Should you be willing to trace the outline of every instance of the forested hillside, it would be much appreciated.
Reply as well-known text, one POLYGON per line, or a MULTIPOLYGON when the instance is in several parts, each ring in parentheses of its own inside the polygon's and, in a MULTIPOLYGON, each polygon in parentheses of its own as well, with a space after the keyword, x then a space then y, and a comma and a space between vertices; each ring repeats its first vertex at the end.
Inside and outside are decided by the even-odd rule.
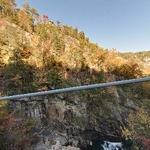
POLYGON ((149 60, 150 56, 150 51, 142 51, 144 52, 140 51, 142 52, 132 52, 134 53, 131 52, 121 53, 121 56, 127 59, 130 57, 130 58, 133 57, 134 57, 142 61, 146 61, 145 62, 149 60))
MULTIPOLYGON (((20 86, 23 86, 26 90, 28 85, 24 85, 28 83, 32 84, 32 82, 25 82, 21 80, 33 80, 33 85, 28 87, 38 88, 40 84, 46 83, 50 86, 58 86, 61 79, 66 80, 73 80, 68 84, 83 84, 99 82, 107 80, 107 74, 112 74, 116 75, 116 78, 134 78, 142 75, 138 62, 129 59, 125 59, 119 56, 115 50, 108 50, 100 47, 96 44, 91 43, 84 33, 79 31, 78 30, 60 23, 59 22, 55 23, 49 20, 47 15, 40 16, 36 10, 30 7, 28 3, 24 4, 23 8, 19 9, 16 9, 15 2, 11 1, 2 1, 1 8, 1 18, 0 22, 1 28, 0 30, 1 34, 0 40, 1 48, 1 64, 2 68, 5 66, 4 74, 5 82, 9 81, 13 78, 13 82, 14 86, 18 87, 18 91, 22 92, 20 86), (27 77, 22 77, 21 72, 17 72, 16 71, 22 71, 18 68, 23 64, 27 71, 32 71, 31 75, 37 75, 34 77, 28 77, 29 79, 22 79, 27 77), (15 71, 16 74, 10 75, 8 71, 15 71), (51 78, 55 78, 54 83, 51 83, 51 78), (51 67, 53 60, 55 67, 51 67), (82 77, 79 78, 80 72, 82 72, 82 77), (69 79, 69 74, 73 75, 69 79), (19 85, 15 85, 15 80, 19 85), (91 77, 92 72, 96 72, 92 75, 91 77), (17 79, 15 76, 18 74, 17 79), (78 81, 74 81, 77 79, 78 78, 78 81), (47 69, 51 68, 52 70, 47 69), (98 78, 95 76, 99 76, 98 78), (18 80, 21 82, 20 84, 18 80)), ((9 87, 5 87, 5 93, 7 89, 11 90, 9 87)), ((60 86, 64 86, 61 82, 60 86)), ((10 86, 7 84, 3 84, 5 85, 10 86)), ((13 88, 13 85, 10 87, 13 88)))
MULTIPOLYGON (((91 42, 85 33, 73 27, 63 24, 63 23, 51 21, 48 16, 39 14, 37 10, 31 7, 26 1, 21 9, 16 6, 15 0, 0 0, 0 96, 40 91, 73 86, 112 81, 116 80, 136 78, 150 75, 149 64, 150 57, 149 52, 137 53, 138 54, 131 53, 121 54, 113 49, 109 50, 91 42)), ((75 120, 71 120, 73 127, 79 126, 80 129, 91 128, 97 128, 98 132, 103 132, 104 126, 99 126, 105 119, 107 124, 106 131, 108 135, 113 130, 111 134, 122 136, 123 138, 136 139, 143 136, 149 143, 150 137, 149 131, 150 123, 150 119, 148 113, 150 109, 149 104, 150 97, 149 92, 150 87, 149 83, 144 83, 139 85, 130 87, 130 86, 115 88, 105 89, 101 91, 90 92, 89 94, 85 92, 71 95, 67 95, 65 101, 66 105, 70 105, 68 100, 75 103, 81 104, 85 103, 86 111, 80 114, 75 120), (137 116, 137 120, 133 120, 133 116, 137 116), (141 126, 141 130, 136 126, 141 126), (116 110, 120 112, 116 114, 116 110), (129 117, 129 120, 124 117, 129 117), (118 133, 114 131, 119 130, 118 133), (107 100, 104 102, 101 100, 107 100)), ((32 133, 33 125, 35 120, 23 121, 21 126, 17 128, 14 124, 21 118, 17 113, 17 118, 11 111, 10 104, 5 102, 0 102, 0 144, 3 148, 3 150, 8 148, 9 143, 6 148, 2 141, 7 140, 14 144, 14 147, 25 143, 24 148, 26 144, 34 145, 34 138, 30 133, 32 133), (28 135, 21 140, 16 140, 23 135, 20 135, 20 131, 28 135), (30 143, 27 139, 32 137, 33 143, 30 143), (12 134, 12 138, 8 138, 10 134, 12 134), (7 129, 11 130, 8 134, 7 129), (3 135, 7 133, 6 137, 3 135), (12 130, 14 127, 14 133, 12 130)), ((81 110, 75 109, 75 115, 81 110)), ((147 148, 148 143, 144 143, 147 148)), ((61 123, 61 119, 57 121, 61 123)), ((56 118, 50 118, 56 120, 56 118)), ((71 105, 70 107, 75 107, 71 105)))
POLYGON ((124 53, 120 53, 120 56, 126 59, 128 59, 132 60, 132 59, 138 63, 141 69, 144 73, 144 74, 148 74, 149 76, 150 72, 150 51, 144 51, 142 52, 143 51, 139 52, 133 53, 135 52, 131 53, 132 52, 124 53))

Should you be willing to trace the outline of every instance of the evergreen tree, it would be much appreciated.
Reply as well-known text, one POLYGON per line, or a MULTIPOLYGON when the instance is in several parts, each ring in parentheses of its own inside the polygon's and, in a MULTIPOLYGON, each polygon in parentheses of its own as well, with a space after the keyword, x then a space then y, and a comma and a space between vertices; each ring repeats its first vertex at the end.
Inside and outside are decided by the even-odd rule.
POLYGON ((23 4, 23 9, 20 9, 18 12, 18 21, 20 26, 25 30, 29 32, 33 32, 35 23, 37 22, 39 14, 38 13, 36 9, 30 7, 29 3, 27 2, 29 1, 25 1, 24 6, 23 4))

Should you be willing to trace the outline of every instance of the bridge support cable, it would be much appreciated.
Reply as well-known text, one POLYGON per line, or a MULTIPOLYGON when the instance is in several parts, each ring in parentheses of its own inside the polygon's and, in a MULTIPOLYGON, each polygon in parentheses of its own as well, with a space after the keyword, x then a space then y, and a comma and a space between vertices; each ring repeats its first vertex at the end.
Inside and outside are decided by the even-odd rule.
POLYGON ((104 88, 114 86, 116 86, 130 84, 138 83, 142 82, 146 82, 150 81, 150 77, 147 77, 143 78, 134 79, 126 80, 116 81, 104 83, 95 84, 87 85, 73 87, 58 89, 51 90, 47 91, 37 92, 24 94, 9 96, 0 97, 0 100, 16 100, 20 101, 24 99, 21 98, 25 98, 34 97, 48 95, 63 93, 70 92, 85 90, 96 89, 100 88, 104 88))

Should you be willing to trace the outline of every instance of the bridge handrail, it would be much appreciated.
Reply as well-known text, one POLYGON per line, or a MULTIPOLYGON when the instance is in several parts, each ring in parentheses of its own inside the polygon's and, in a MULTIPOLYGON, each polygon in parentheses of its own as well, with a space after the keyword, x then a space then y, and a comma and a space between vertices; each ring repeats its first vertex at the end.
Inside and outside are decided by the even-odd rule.
POLYGON ((46 91, 38 92, 23 94, 16 95, 10 96, 8 96, 0 97, 0 100, 21 100, 19 101, 23 100, 20 98, 32 97, 37 96, 41 96, 53 94, 57 94, 61 93, 70 92, 83 90, 87 90, 97 88, 103 88, 113 86, 115 86, 129 84, 135 83, 146 82, 150 81, 150 77, 147 77, 143 78, 134 79, 126 80, 116 81, 104 83, 95 84, 87 85, 73 87, 58 89, 46 91))

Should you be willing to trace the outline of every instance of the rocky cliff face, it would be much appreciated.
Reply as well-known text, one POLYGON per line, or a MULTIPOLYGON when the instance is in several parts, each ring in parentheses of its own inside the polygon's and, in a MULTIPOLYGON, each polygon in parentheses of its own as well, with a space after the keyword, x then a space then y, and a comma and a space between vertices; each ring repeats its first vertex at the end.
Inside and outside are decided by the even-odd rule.
POLYGON ((33 147, 39 149, 39 145, 46 148, 51 148, 58 140, 60 143, 60 145, 64 146, 71 145, 78 148, 85 149, 95 141, 100 139, 114 141, 123 141, 122 129, 126 126, 128 116, 130 112, 136 111, 139 107, 134 99, 133 94, 132 96, 125 92, 123 88, 119 87, 114 87, 109 89, 80 92, 67 94, 63 94, 51 97, 47 97, 31 99, 27 102, 28 99, 24 99, 24 103, 16 102, 15 107, 16 105, 16 109, 23 113, 23 116, 29 118, 36 119, 36 124, 33 129, 32 134, 38 134, 39 142, 33 147), (30 101, 35 99, 38 101, 30 101))

